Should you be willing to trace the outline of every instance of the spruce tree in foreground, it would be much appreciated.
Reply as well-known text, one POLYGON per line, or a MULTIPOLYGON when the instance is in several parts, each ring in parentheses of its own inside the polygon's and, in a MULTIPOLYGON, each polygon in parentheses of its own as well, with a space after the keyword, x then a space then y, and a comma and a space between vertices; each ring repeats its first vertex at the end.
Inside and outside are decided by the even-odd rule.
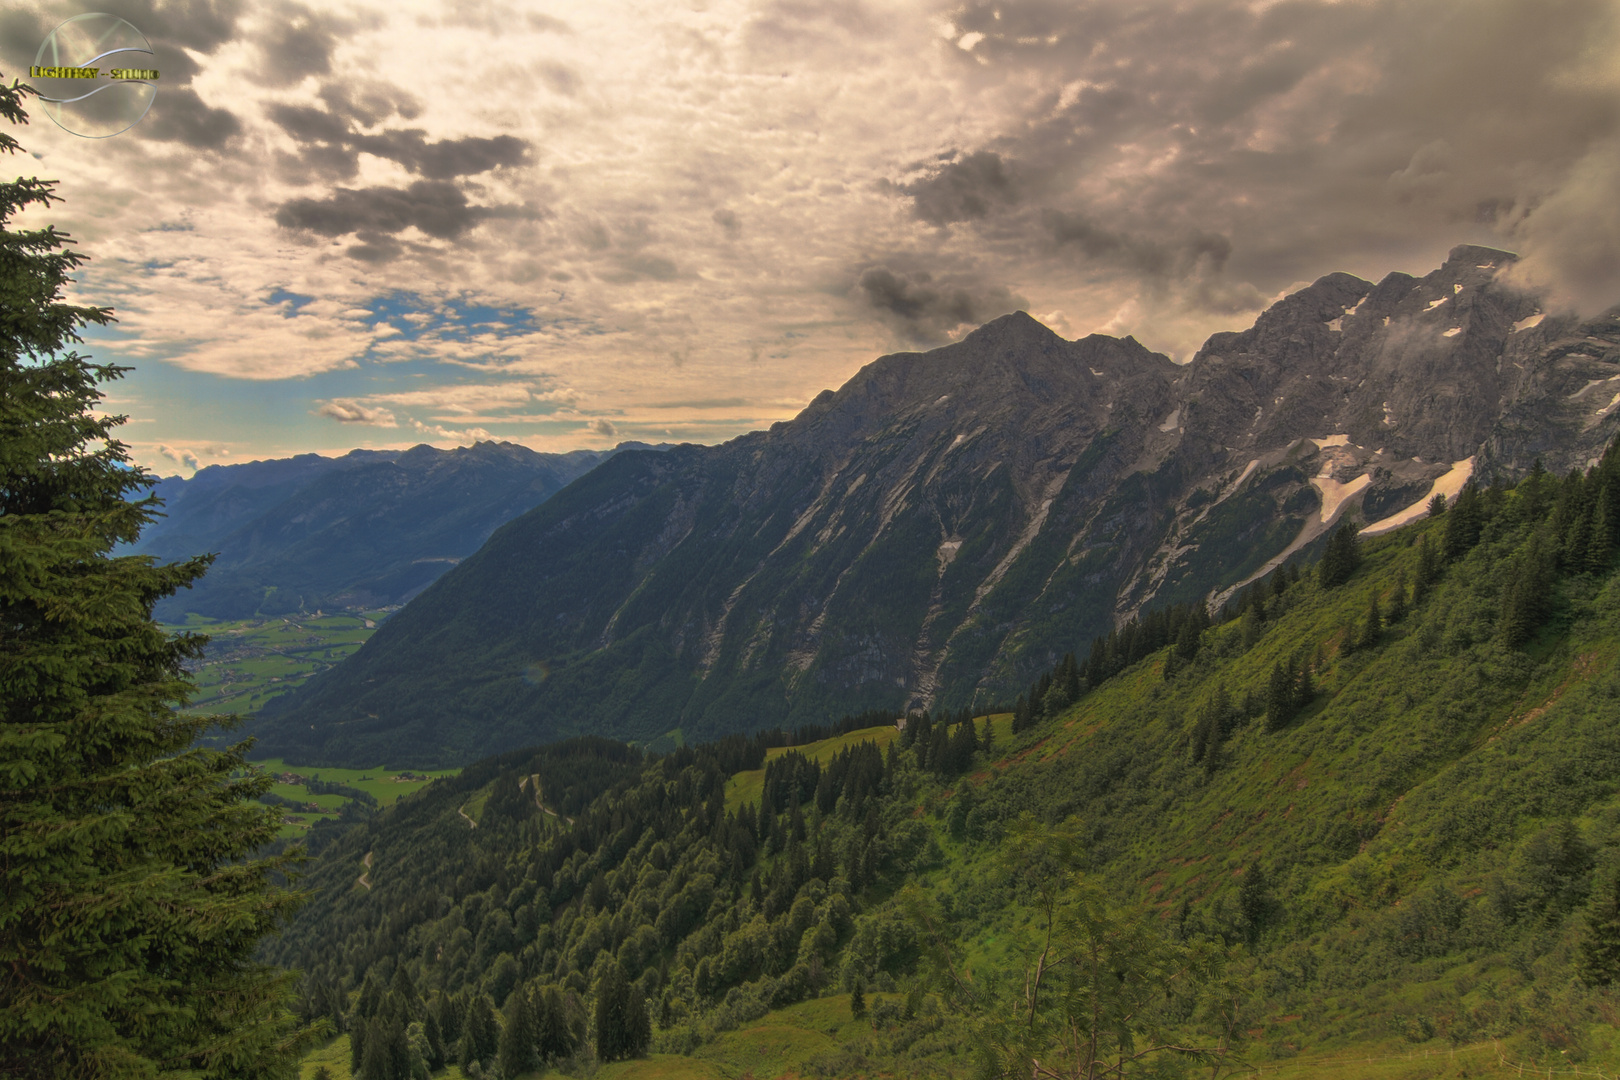
MULTIPOLYGON (((112 435, 122 418, 99 415, 100 385, 123 372, 67 351, 85 325, 110 322, 109 311, 63 303, 63 291, 83 258, 54 227, 20 232, 8 227, 18 212, 57 201, 49 181, 20 179, 0 185, 0 1077, 30 1078, 275 1076, 290 1071, 302 1044, 289 977, 252 961, 259 940, 288 914, 296 898, 270 882, 287 861, 249 857, 275 836, 280 814, 255 802, 269 778, 230 779, 245 764, 241 746, 226 752, 188 748, 215 720, 176 713, 192 689, 181 662, 199 654, 203 638, 168 634, 151 619, 153 604, 204 573, 206 559, 159 567, 146 557, 111 557, 116 543, 133 541, 155 511, 155 501, 129 501, 153 482, 112 435)), ((25 124, 24 87, 0 85, 0 116, 25 124)), ((0 132, 0 149, 15 154, 17 141, 0 132)))

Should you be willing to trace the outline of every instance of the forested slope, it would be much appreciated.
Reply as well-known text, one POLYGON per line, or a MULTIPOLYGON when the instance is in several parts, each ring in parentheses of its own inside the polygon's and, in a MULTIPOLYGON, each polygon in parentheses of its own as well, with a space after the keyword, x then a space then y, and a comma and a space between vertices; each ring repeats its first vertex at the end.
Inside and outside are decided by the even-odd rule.
MULTIPOLYGON (((808 998, 859 990, 910 994, 876 999, 870 1032, 850 1040, 817 1035, 790 1064, 803 1075, 967 1069, 1000 1014, 1014 1013, 1044 890, 1077 869, 1120 908, 1116 926, 1207 965, 1198 987, 1155 998, 1154 1024, 1256 1062, 1392 1036, 1442 1048, 1500 1038, 1518 1061, 1609 1060, 1610 980, 1620 951, 1620 578, 1613 573, 1620 467, 1613 451, 1588 477, 1533 474, 1515 490, 1468 488, 1446 512, 1365 544, 1342 532, 1320 565, 1263 582, 1208 628, 1116 634, 1096 647, 1105 664, 1065 662, 1024 698, 1017 715, 946 730, 919 715, 885 748, 849 737, 833 757, 739 738, 647 760, 616 743, 576 742, 485 761, 342 836, 319 855, 308 879, 316 898, 271 954, 308 971, 308 1009, 332 1018, 371 1041, 498 1066, 519 1067, 655 1051, 704 1054, 723 1033, 808 998), (1033 836, 1077 841, 1009 866, 1004 856, 1033 836), (764 767, 749 785, 731 778, 764 767)), ((1196 1058, 1161 1059, 1169 1073, 1196 1058)))

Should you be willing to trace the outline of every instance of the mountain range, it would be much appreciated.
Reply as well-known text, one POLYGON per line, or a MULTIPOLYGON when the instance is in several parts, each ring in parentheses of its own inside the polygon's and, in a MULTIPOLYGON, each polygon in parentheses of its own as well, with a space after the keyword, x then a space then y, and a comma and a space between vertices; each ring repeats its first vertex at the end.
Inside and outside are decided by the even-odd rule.
POLYGON ((628 442, 611 451, 580 450, 564 454, 539 453, 515 444, 487 442, 446 451, 422 444, 407 450, 356 450, 336 459, 314 455, 203 468, 190 478, 164 477, 152 491, 164 502, 163 513, 128 551, 173 560, 204 552, 218 553, 212 569, 195 587, 159 604, 158 617, 180 623, 189 612, 224 620, 316 610, 371 609, 404 603, 481 545, 498 526, 537 505, 620 450, 647 446, 628 442))
POLYGON ((1024 313, 1005 316, 936 351, 882 356, 789 421, 718 446, 621 453, 506 525, 396 615, 353 657, 267 708, 257 728, 264 751, 311 763, 439 764, 585 732, 661 745, 877 708, 981 709, 1005 701, 1063 654, 1150 607, 1222 598, 1284 561, 1305 557, 1340 519, 1356 517, 1375 535, 1419 515, 1434 493, 1455 494, 1468 479, 1515 478, 1538 460, 1557 473, 1593 464, 1620 426, 1620 321, 1543 313, 1536 299, 1502 279, 1512 254, 1464 245, 1424 278, 1395 273, 1376 283, 1334 273, 1279 301, 1244 332, 1216 334, 1183 366, 1126 338, 1063 339, 1024 313))

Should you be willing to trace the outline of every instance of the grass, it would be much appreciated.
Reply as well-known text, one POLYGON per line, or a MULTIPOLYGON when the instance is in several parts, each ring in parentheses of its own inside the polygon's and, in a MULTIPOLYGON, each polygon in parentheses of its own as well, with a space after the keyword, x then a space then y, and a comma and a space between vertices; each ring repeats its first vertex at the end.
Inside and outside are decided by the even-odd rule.
MULTIPOLYGON (((898 729, 891 725, 858 730, 800 746, 770 748, 765 755, 768 762, 791 751, 799 753, 824 765, 828 763, 840 752, 861 742, 876 742, 880 748, 885 747, 899 735, 898 729)), ((726 808, 733 813, 744 804, 757 802, 763 790, 764 768, 737 773, 731 777, 726 787, 726 808)), ((1007 730, 1010 734, 1010 716, 1007 730)))
MULTIPOLYGON (((766 1080, 803 1076, 814 1059, 848 1046, 865 1044, 873 1034, 869 1021, 851 1019, 847 993, 814 999, 771 1012, 755 1023, 723 1035, 688 1056, 653 1053, 644 1058, 601 1065, 588 1074, 599 1080, 766 1080)), ((1419 1045, 1393 1039, 1282 1058, 1253 1045, 1244 1052, 1249 1075, 1287 1080, 1462 1080, 1469 1077, 1506 1076, 1597 1077, 1607 1075, 1605 1069, 1590 1062, 1553 1069, 1521 1065, 1492 1041, 1457 1047, 1438 1039, 1419 1045)), ((299 1065, 298 1080, 310 1080, 323 1064, 335 1080, 352 1080, 349 1037, 343 1034, 311 1052, 299 1065)), ((435 1080, 467 1080, 460 1067, 453 1064, 434 1074, 435 1080)), ((515 1080, 565 1075, 550 1068, 515 1080)), ((894 995, 869 994, 869 1007, 880 1000, 894 995)))
POLYGON ((695 1058, 666 1054, 651 1054, 647 1058, 612 1063, 600 1067, 595 1074, 596 1080, 731 1080, 740 1074, 724 1069, 715 1063, 695 1058))
MULTIPOLYGON (((373 796, 381 807, 386 808, 404 797, 422 789, 434 780, 458 775, 459 769, 421 771, 411 770, 412 776, 426 779, 401 779, 395 771, 384 766, 370 769, 310 768, 287 766, 281 758, 259 760, 251 763, 273 775, 290 774, 337 783, 363 791, 373 796)), ((278 782, 272 786, 269 793, 303 804, 314 803, 321 808, 321 813, 287 809, 289 818, 280 831, 283 837, 296 838, 322 818, 334 818, 351 799, 337 794, 312 795, 301 783, 278 782)))
POLYGON ((186 712, 246 714, 299 685, 301 681, 340 662, 365 643, 388 612, 363 613, 340 613, 222 622, 191 615, 185 623, 167 627, 209 635, 210 639, 204 658, 189 665, 197 691, 186 712))

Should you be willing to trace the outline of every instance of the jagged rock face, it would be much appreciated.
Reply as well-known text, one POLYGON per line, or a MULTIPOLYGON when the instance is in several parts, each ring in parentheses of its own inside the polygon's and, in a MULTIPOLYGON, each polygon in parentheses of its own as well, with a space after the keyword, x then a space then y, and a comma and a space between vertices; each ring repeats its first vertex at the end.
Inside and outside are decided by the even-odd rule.
POLYGON ((718 447, 623 454, 496 533, 485 547, 399 613, 353 658, 280 703, 263 730, 266 750, 312 760, 368 760, 413 745, 422 759, 466 757, 588 730, 647 741, 818 720, 869 707, 983 705, 1012 698, 1033 673, 1145 605, 1220 596, 1307 545, 1346 513, 1381 519, 1462 482, 1471 468, 1521 470, 1538 454, 1556 471, 1593 459, 1620 424, 1620 323, 1548 318, 1533 326, 1537 303, 1496 280, 1510 254, 1464 246, 1425 279, 1393 274, 1376 285, 1336 273, 1279 302, 1243 334, 1218 334, 1183 368, 1127 339, 1063 340, 1023 313, 1001 318, 945 349, 880 358, 791 421, 718 447))

